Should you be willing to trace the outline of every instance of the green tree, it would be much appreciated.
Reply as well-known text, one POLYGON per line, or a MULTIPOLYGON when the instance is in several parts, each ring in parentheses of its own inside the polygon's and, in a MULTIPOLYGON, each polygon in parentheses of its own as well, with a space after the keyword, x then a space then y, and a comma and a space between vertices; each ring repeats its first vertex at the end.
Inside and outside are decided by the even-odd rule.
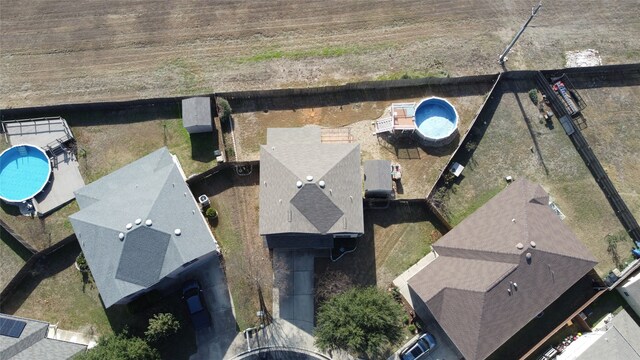
POLYGON ((153 317, 149 319, 149 324, 145 334, 147 341, 152 342, 157 342, 177 333, 180 328, 180 323, 172 313, 158 313, 153 315, 153 317))
POLYGON ((222 98, 217 98, 218 112, 220 119, 223 123, 225 122, 229 122, 231 118, 232 109, 229 103, 226 99, 222 98))
POLYGON ((150 346, 142 339, 135 337, 128 337, 125 333, 117 335, 108 335, 100 339, 97 346, 74 358, 74 360, 160 360, 160 356, 158 351, 150 346))
POLYGON ((402 321, 403 311, 401 305, 393 300, 389 294, 375 287, 353 289, 336 296, 320 306, 315 333, 317 346, 323 351, 337 349, 343 349, 353 354, 370 358, 375 358, 379 357, 383 349, 399 340, 402 335, 402 321))

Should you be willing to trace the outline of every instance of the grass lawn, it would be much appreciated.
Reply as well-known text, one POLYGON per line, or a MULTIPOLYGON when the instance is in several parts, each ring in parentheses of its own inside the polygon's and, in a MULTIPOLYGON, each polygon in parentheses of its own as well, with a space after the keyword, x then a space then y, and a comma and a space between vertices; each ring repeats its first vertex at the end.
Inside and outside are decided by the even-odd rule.
MULTIPOLYGON (((549 193, 566 217, 564 221, 591 251, 599 262, 596 269, 601 276, 605 275, 616 266, 611 256, 607 251, 606 235, 616 233, 623 229, 602 192, 557 120, 553 120, 553 128, 549 128, 538 121, 538 111, 527 95, 528 90, 533 84, 503 84, 504 93, 496 95, 500 101, 491 119, 474 131, 477 148, 471 153, 463 151, 454 159, 466 166, 462 177, 445 195, 446 213, 453 225, 457 224, 505 187, 505 176, 524 177, 540 184, 549 193), (525 116, 530 119, 531 133, 526 127, 525 116), (532 132, 538 144, 532 141, 532 132)), ((632 246, 630 242, 618 243, 619 254, 627 254, 632 246)))
POLYGON ((3 229, 0 228, 0 290, 4 289, 8 282, 13 278, 26 262, 32 254, 23 247, 22 245, 3 229))
POLYGON ((237 176, 233 170, 229 169, 212 176, 192 186, 192 191, 196 194, 207 194, 211 202, 211 206, 219 211, 217 221, 213 222, 213 233, 221 248, 228 284, 233 301, 239 328, 243 329, 257 325, 256 311, 260 310, 258 294, 258 285, 262 290, 266 306, 270 309, 272 302, 273 273, 270 256, 268 250, 264 245, 258 229, 258 185, 259 173, 256 168, 250 176, 237 176))
POLYGON ((22 285, 3 307, 2 311, 10 314, 47 321, 53 324, 58 324, 61 329, 83 332, 90 332, 93 328, 97 334, 106 334, 111 332, 111 326, 98 295, 98 290, 92 283, 83 281, 83 276, 74 266, 75 259, 80 251, 79 244, 65 247, 47 258, 46 265, 42 262, 37 264, 32 275, 26 278, 22 285))
POLYGON ((583 113, 587 121, 587 128, 582 131, 584 135, 610 178, 623 199, 636 219, 640 219, 640 181, 636 180, 640 177, 640 162, 637 157, 640 152, 640 121, 640 86, 623 86, 619 87, 612 87, 580 89, 580 94, 588 104, 583 113))

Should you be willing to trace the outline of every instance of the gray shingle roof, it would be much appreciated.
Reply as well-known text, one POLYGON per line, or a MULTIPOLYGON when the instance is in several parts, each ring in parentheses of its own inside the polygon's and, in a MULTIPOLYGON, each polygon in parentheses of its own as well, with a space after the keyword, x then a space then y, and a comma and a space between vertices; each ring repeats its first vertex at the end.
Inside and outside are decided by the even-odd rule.
POLYGON ((182 111, 183 127, 188 128, 194 126, 212 126, 211 101, 209 97, 195 97, 182 100, 182 111))
POLYGON ((314 141, 319 132, 313 126, 300 129, 269 129, 269 143, 260 147, 260 235, 293 233, 310 234, 349 233, 363 233, 362 182, 360 172, 360 148, 358 144, 327 144, 314 141), (305 185, 300 188, 295 184, 299 181, 305 185), (309 143, 300 143, 305 138, 309 143), (323 180, 324 188, 319 185, 323 180), (309 175, 313 180, 306 180, 309 175))
POLYGON ((17 317, 0 313, 0 317, 27 322, 26 325, 19 338, 14 338, 0 335, 0 359, 33 360, 58 360, 70 358, 77 353, 86 349, 86 346, 69 342, 47 339, 46 337, 49 324, 45 322, 17 317))
POLYGON ((75 195, 81 210, 69 217, 91 270, 104 303, 107 308, 125 297, 151 286, 186 263, 216 250, 216 243, 172 156, 166 148, 162 148, 78 190, 75 195), (153 221, 151 226, 144 225, 147 219, 153 221), (175 235, 175 229, 180 229, 181 235, 175 235), (124 240, 119 239, 120 232, 125 235, 124 240), (126 224, 131 224, 132 228, 127 231, 126 224), (135 220, 140 218, 141 224, 137 225, 135 220))
POLYGON ((540 186, 525 180, 518 180, 501 192, 435 243, 433 248, 440 256, 409 280, 409 286, 425 303, 436 319, 467 360, 484 359, 554 301, 595 266, 596 261, 586 248, 548 207, 548 196, 540 186), (527 254, 531 254, 531 261, 527 260, 527 254), (516 247, 519 242, 523 248, 516 247))
POLYGON ((364 183, 365 193, 371 192, 378 193, 382 192, 382 193, 386 192, 390 193, 392 191, 391 162, 387 160, 369 160, 364 162, 364 183))
POLYGON ((613 319, 608 330, 586 350, 576 358, 579 360, 599 360, 603 359, 612 360, 640 360, 640 327, 626 311, 622 309, 613 319))

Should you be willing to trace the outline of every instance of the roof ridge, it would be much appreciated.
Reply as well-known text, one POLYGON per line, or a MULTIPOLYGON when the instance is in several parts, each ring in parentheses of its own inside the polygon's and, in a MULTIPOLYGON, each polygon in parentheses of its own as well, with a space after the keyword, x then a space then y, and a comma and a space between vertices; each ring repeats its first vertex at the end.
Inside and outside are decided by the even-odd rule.
POLYGON ((342 156, 336 161, 334 163, 331 167, 328 167, 324 173, 319 175, 318 180, 322 178, 331 171, 339 164, 349 156, 356 150, 359 150, 359 143, 339 144, 328 144, 322 143, 325 145, 337 145, 341 147, 343 147, 340 145, 353 145, 353 146, 350 150, 345 152, 344 156, 342 156))

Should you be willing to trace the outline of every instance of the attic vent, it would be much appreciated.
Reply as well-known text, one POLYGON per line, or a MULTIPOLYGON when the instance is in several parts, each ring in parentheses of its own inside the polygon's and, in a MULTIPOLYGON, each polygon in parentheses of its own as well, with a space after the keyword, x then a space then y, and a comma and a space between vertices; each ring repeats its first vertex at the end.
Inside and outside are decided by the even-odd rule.
POLYGON ((282 204, 282 199, 279 199, 278 202, 280 204, 282 204))
POLYGON ((185 192, 183 194, 185 198, 187 195, 187 193, 185 192))
MULTIPOLYGON (((299 188, 301 188, 303 184, 302 181, 298 180, 296 183, 296 187, 299 188)), ((265 184, 266 186, 266 183, 265 184)))
POLYGON ((124 240, 125 236, 124 233, 120 232, 122 233, 119 233, 118 237, 120 240, 124 240))
POLYGON ((320 182, 318 183, 321 188, 324 188, 326 184, 324 180, 320 180, 322 181, 318 181, 320 182))
POLYGON ((142 221, 139 217, 138 219, 135 220, 135 224, 138 225, 140 225, 142 221))
POLYGON ((131 229, 133 225, 131 223, 127 223, 126 225, 126 229, 129 230, 131 229))
POLYGON ((152 221, 151 219, 147 219, 145 222, 146 227, 147 226, 151 226, 152 225, 152 221))
POLYGON ((176 236, 180 236, 181 234, 181 229, 178 228, 174 230, 174 233, 176 236))
POLYGON ((308 175, 307 177, 306 175, 306 180, 309 182, 313 181, 313 177, 312 175, 308 175))
POLYGON ((536 247, 536 245, 535 241, 531 241, 530 244, 531 247, 534 248, 536 247))
POLYGON ((512 218, 512 222, 515 223, 516 221, 516 219, 514 218, 512 218))
POLYGON ((524 245, 521 243, 517 243, 516 246, 516 248, 520 250, 524 248, 524 245))
POLYGON ((526 253, 525 258, 526 256, 527 261, 531 261, 532 255, 531 253, 526 253))
POLYGON ((514 288, 517 292, 518 287, 517 283, 514 282, 513 285, 514 288))
POLYGON ((511 296, 511 292, 512 293, 510 288, 508 288, 507 291, 509 295, 510 296, 511 296))

